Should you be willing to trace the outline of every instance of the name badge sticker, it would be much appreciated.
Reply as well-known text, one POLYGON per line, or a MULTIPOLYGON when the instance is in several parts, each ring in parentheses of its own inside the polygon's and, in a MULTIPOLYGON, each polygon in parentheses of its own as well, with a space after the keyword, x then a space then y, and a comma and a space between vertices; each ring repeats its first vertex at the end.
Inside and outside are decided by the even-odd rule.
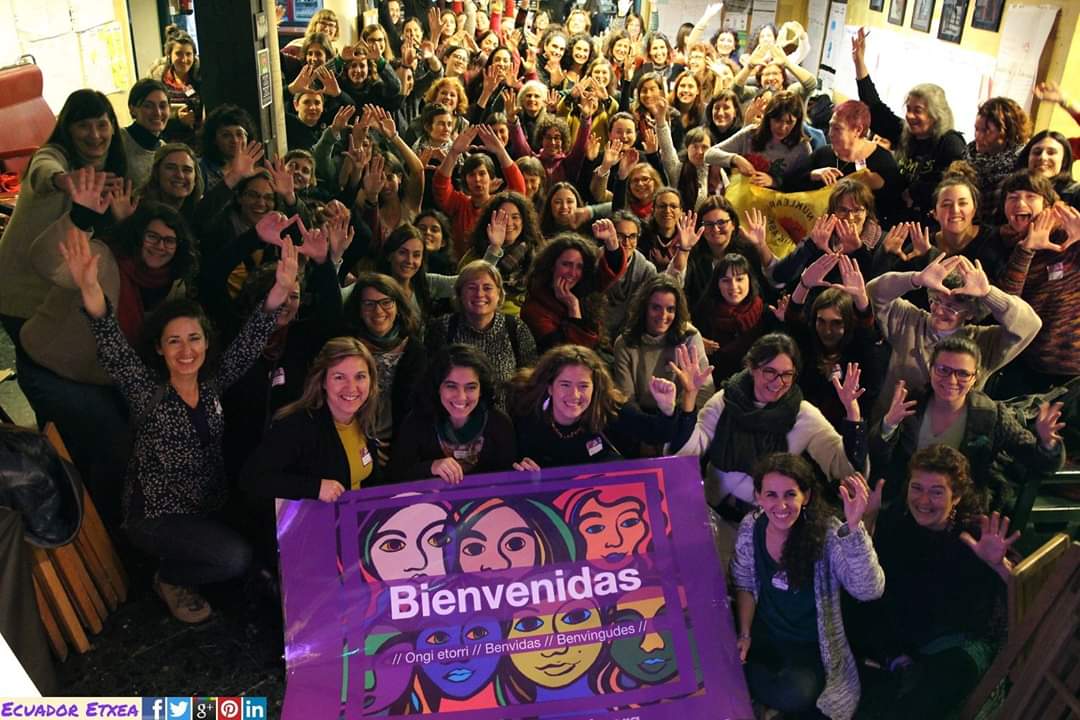
POLYGON ((278 367, 271 372, 271 387, 277 387, 285 384, 286 380, 284 368, 278 367))
POLYGON ((772 586, 777 589, 783 591, 789 590, 789 585, 786 578, 786 572, 781 571, 772 576, 771 582, 772 586))
POLYGON ((589 456, 591 457, 601 452, 603 448, 603 440, 599 437, 595 437, 586 443, 586 448, 589 456))
POLYGON ((361 461, 363 466, 369 466, 372 462, 372 458, 371 454, 367 448, 365 448, 361 456, 361 461))
POLYGON ((1051 281, 1063 279, 1065 272, 1065 262, 1058 262, 1048 266, 1048 279, 1051 281))

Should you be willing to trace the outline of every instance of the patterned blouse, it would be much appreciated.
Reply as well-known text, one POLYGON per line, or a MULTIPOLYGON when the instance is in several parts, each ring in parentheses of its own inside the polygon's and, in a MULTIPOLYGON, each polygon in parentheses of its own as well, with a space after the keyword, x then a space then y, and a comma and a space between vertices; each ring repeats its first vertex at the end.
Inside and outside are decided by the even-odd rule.
POLYGON ((260 354, 275 327, 275 314, 257 310, 222 355, 216 373, 199 380, 199 405, 189 408, 170 384, 164 383, 164 394, 160 394, 163 383, 142 361, 123 335, 111 306, 101 319, 89 319, 97 344, 99 361, 123 394, 133 419, 134 449, 128 464, 123 503, 125 523, 172 514, 192 515, 206 513, 222 507, 226 499, 227 489, 222 452, 223 416, 220 395, 244 374, 260 354), (202 441, 208 429, 208 442, 202 441))

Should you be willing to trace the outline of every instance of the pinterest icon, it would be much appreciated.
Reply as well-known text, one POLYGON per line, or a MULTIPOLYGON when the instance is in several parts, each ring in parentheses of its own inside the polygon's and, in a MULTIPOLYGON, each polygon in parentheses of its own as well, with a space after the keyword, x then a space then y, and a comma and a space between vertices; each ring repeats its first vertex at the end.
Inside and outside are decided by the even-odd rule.
POLYGON ((219 720, 240 720, 241 716, 241 699, 232 697, 226 698, 218 697, 217 716, 219 720))

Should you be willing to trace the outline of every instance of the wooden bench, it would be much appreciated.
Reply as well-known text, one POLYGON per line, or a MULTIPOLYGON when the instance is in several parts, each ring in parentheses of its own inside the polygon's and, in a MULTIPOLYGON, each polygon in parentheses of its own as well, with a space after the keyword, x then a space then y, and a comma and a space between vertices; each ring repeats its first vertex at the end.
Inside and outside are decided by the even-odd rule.
MULTIPOLYGON (((88 634, 99 634, 109 612, 114 611, 127 598, 128 579, 91 498, 83 488, 83 519, 79 533, 71 543, 55 549, 44 549, 32 545, 34 587, 40 615, 54 653, 62 660, 67 659, 70 647, 80 654, 92 649, 88 634)), ((60 456, 70 462, 70 457, 54 425, 46 425, 45 434, 60 456)))

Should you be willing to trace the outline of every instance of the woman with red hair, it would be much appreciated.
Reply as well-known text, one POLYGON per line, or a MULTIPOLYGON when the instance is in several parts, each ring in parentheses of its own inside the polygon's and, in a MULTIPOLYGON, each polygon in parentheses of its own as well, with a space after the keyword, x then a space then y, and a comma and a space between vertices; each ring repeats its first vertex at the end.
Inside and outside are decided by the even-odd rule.
POLYGON ((871 117, 869 106, 857 100, 847 100, 836 107, 830 120, 828 134, 829 144, 815 150, 811 153, 807 164, 794 171, 796 189, 813 189, 818 187, 832 185, 840 179, 860 171, 866 171, 857 177, 874 192, 876 210, 885 227, 889 227, 897 210, 896 205, 905 185, 893 155, 867 137, 871 117))

